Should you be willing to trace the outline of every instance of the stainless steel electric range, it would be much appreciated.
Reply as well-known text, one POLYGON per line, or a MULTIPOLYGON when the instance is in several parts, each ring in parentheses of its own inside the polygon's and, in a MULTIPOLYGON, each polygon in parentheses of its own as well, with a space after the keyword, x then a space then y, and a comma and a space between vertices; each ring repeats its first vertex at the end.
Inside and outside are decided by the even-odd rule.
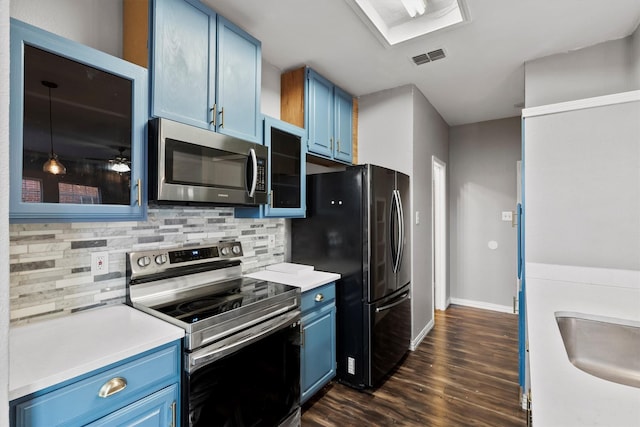
POLYGON ((300 290, 296 287, 243 277, 240 257, 244 254, 240 242, 222 242, 212 245, 131 252, 127 254, 127 304, 183 328, 186 333, 184 340, 181 418, 183 426, 294 426, 300 424, 299 394, 300 389, 300 290))

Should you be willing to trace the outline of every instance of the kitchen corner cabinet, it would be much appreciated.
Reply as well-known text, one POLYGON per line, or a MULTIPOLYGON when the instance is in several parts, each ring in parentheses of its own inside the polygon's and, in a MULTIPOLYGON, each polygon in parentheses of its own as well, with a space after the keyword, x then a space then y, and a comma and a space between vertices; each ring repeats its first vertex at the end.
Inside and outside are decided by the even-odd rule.
POLYGON ((162 117, 229 135, 253 142, 259 143, 260 134, 261 42, 196 0, 156 0, 152 2, 151 49, 151 114, 156 117, 162 117))
POLYGON ((267 217, 290 218, 303 218, 306 213, 306 163, 305 159, 306 147, 306 134, 304 129, 265 115, 263 122, 264 145, 269 148, 269 155, 267 183, 269 190, 269 201, 267 205, 250 208, 235 208, 235 216, 239 218, 263 218, 267 217))
POLYGON ((180 418, 181 339, 109 366, 12 402, 10 408, 13 427, 96 426, 131 425, 139 425, 163 427, 177 427, 177 422, 180 418))
POLYGON ((302 319, 301 373, 301 403, 305 402, 331 380, 336 375, 336 318, 335 295, 335 282, 327 284, 304 292, 301 299, 302 319))
POLYGON ((13 222, 139 221, 146 218, 145 154, 148 113, 148 82, 147 69, 11 18, 10 25, 10 198, 9 218, 13 222), (63 165, 55 169, 51 159, 63 165))
POLYGON ((349 164, 353 163, 354 127, 354 106, 353 97, 310 68, 306 67, 282 74, 281 87, 281 116, 283 120, 305 128, 307 133, 308 152, 324 158, 349 164))

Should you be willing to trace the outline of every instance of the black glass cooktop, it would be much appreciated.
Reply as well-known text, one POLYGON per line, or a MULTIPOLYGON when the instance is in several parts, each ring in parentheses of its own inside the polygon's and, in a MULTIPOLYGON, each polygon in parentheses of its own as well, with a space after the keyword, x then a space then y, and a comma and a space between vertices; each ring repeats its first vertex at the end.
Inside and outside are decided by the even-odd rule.
POLYGON ((275 283, 248 278, 240 278, 204 286, 177 295, 175 301, 152 308, 174 318, 190 324, 230 311, 246 306, 261 300, 265 300, 291 290, 292 286, 275 283))

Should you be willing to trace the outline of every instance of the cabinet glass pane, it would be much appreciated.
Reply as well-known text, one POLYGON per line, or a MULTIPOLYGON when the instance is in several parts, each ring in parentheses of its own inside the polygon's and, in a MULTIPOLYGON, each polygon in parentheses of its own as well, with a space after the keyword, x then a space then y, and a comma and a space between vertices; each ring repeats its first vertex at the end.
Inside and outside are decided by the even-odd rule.
POLYGON ((132 140, 132 81, 124 78, 25 44, 24 59, 24 106, 22 194, 22 202, 31 203, 102 204, 129 205, 131 178, 130 167, 132 140), (52 156, 65 167, 66 173, 53 174, 42 169, 52 156))
POLYGON ((272 171, 271 180, 271 188, 273 192, 273 207, 278 208, 297 208, 301 206, 301 165, 300 161, 301 155, 301 137, 271 127, 271 165, 272 171))

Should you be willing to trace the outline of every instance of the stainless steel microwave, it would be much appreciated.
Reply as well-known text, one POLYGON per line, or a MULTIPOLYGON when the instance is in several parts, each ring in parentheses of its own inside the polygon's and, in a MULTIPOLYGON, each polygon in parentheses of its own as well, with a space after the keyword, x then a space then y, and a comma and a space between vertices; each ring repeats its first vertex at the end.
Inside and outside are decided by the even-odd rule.
POLYGON ((254 206, 267 203, 266 175, 268 158, 267 147, 211 131, 161 118, 149 120, 149 203, 168 204, 202 204, 254 206))

